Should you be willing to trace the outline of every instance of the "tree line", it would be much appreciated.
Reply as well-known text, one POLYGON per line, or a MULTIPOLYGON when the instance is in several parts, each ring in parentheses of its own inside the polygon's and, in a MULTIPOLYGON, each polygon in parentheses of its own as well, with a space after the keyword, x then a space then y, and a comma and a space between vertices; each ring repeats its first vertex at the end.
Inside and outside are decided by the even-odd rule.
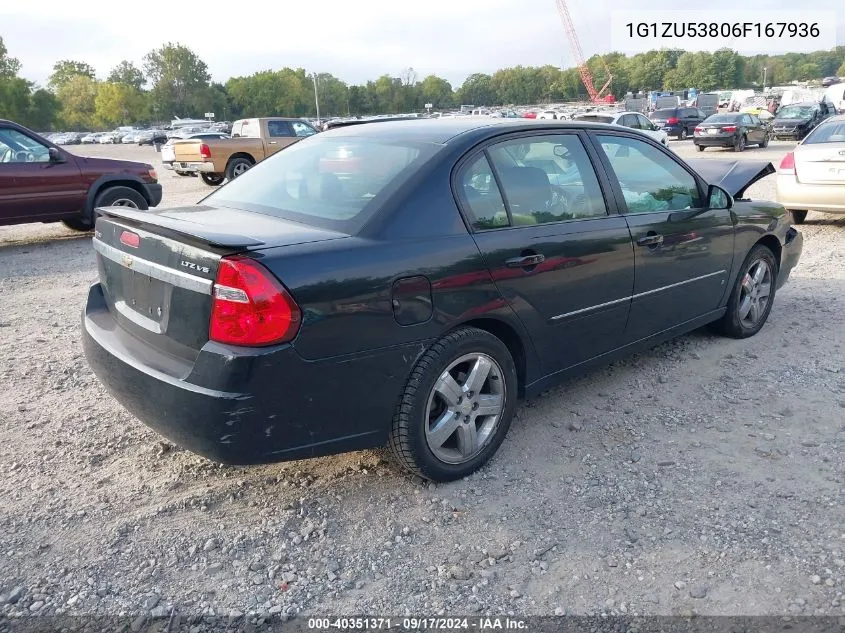
MULTIPOLYGON (((322 117, 422 111, 427 103, 440 110, 462 105, 493 106, 586 100, 587 95, 576 68, 563 69, 553 66, 504 68, 492 74, 473 73, 457 88, 435 74, 420 78, 411 67, 396 77, 387 74, 360 85, 351 85, 328 73, 308 74, 304 69, 284 68, 230 78, 225 84, 213 82, 207 66, 189 47, 171 42, 147 53, 140 68, 128 60, 121 62, 100 79, 95 68, 80 60, 59 60, 44 87, 20 77, 21 62, 10 55, 0 36, 0 118, 11 119, 38 130, 64 129, 75 130, 107 129, 121 125, 168 121, 175 117, 200 117, 211 111, 221 120, 270 115, 303 117, 316 115, 315 89, 322 117)), ((664 49, 628 56, 618 53, 592 56, 587 62, 599 86, 605 82, 605 63, 612 74, 611 92, 619 99, 630 91, 697 89, 760 88, 764 84, 775 85, 845 74, 845 45, 829 51, 767 55, 743 56, 729 49, 709 53, 664 49)))

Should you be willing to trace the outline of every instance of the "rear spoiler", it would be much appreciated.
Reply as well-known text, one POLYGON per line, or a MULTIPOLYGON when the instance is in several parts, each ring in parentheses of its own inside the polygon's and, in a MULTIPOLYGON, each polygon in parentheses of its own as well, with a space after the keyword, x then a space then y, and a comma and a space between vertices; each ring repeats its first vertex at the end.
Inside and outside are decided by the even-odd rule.
MULTIPOLYGON (((95 218, 103 216, 125 220, 142 228, 146 226, 156 227, 175 234, 192 238, 204 244, 226 248, 246 248, 262 246, 266 243, 250 236, 226 233, 218 233, 203 226, 184 219, 170 217, 163 215, 167 210, 159 212, 137 210, 125 207, 100 207, 95 210, 95 218)), ((202 210, 202 206, 190 207, 193 211, 202 210)))
POLYGON ((383 118, 363 119, 357 119, 345 121, 327 122, 326 125, 327 130, 333 129, 337 127, 343 127, 360 124, 382 122, 393 121, 416 120, 420 117, 381 117, 383 118))

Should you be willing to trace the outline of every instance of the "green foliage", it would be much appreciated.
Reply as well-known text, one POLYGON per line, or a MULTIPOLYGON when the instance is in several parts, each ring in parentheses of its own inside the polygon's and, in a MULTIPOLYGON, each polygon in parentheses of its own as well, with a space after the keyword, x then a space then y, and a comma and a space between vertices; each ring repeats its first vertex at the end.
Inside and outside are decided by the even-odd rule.
POLYGON ((189 48, 177 43, 169 43, 147 54, 144 59, 144 72, 151 85, 151 104, 154 119, 169 119, 175 116, 186 117, 202 115, 208 105, 210 75, 206 64, 189 48))
POLYGON ((8 55, 8 51, 2 37, 0 37, 0 79, 8 79, 15 78, 20 70, 21 65, 19 60, 8 55))
POLYGON ((48 87, 53 91, 57 92, 75 77, 80 76, 85 77, 91 80, 95 80, 95 71, 93 67, 84 62, 69 60, 62 60, 55 63, 53 67, 53 72, 48 80, 48 87))
POLYGON ((146 82, 143 72, 130 62, 124 60, 111 70, 106 81, 113 83, 121 83, 133 87, 138 90, 141 90, 146 82))
POLYGON ((146 118, 146 100, 142 92, 133 86, 124 82, 101 82, 98 86, 94 102, 94 121, 98 126, 108 128, 131 124, 146 118))
POLYGON ((61 105, 60 120, 66 128, 80 131, 93 129, 95 125, 96 99, 98 92, 98 85, 95 80, 85 75, 79 74, 71 77, 57 89, 56 95, 61 105))

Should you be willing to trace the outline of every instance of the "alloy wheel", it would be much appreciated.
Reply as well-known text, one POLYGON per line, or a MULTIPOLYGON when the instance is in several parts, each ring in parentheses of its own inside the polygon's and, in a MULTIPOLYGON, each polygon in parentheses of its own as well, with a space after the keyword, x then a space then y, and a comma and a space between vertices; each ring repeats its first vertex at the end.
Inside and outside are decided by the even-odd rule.
POLYGON ((738 304, 739 319, 743 326, 750 329, 755 327, 765 315, 767 306, 770 299, 772 288, 772 271, 768 263, 761 258, 753 264, 743 278, 741 286, 740 297, 738 304))
POLYGON ((428 447, 439 460, 451 464, 461 464, 469 461, 481 452, 493 438, 506 404, 507 390, 502 369, 492 357, 482 353, 472 353, 462 356, 450 364, 437 380, 428 399, 425 434, 428 447))
POLYGON ((133 208, 138 209, 138 205, 133 201, 129 199, 123 198, 119 198, 112 203, 111 206, 116 206, 133 208))
POLYGON ((234 165, 232 170, 233 176, 237 177, 243 174, 249 169, 249 165, 245 163, 239 163, 234 165))

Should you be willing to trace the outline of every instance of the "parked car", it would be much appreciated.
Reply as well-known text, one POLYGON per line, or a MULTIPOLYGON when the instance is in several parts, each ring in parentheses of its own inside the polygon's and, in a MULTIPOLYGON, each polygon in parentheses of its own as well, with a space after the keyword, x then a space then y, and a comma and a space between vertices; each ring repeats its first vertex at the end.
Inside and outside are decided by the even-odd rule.
POLYGON ((231 181, 267 157, 303 139, 318 133, 316 129, 301 119, 283 118, 275 117, 238 120, 233 124, 231 137, 224 139, 191 139, 174 141, 174 169, 178 166, 179 171, 199 174, 205 183, 211 186, 219 186, 227 179, 231 181))
POLYGON ((676 137, 683 141, 694 134, 694 130, 701 122, 707 118, 704 112, 697 108, 691 107, 676 107, 678 108, 660 109, 656 110, 651 114, 649 118, 658 128, 663 130, 671 137, 676 137))
POLYGON ((772 135, 775 139, 796 140, 801 140, 822 121, 834 114, 831 108, 826 103, 810 102, 803 102, 782 107, 778 110, 772 123, 772 135))
POLYGON ((155 143, 159 143, 163 144, 167 142, 168 138, 165 130, 155 129, 151 129, 149 130, 144 130, 139 132, 135 135, 134 142, 140 146, 145 145, 152 145, 155 143))
POLYGON ((195 173, 185 172, 175 169, 174 165, 175 157, 175 152, 173 144, 174 140, 195 139, 221 139, 230 138, 227 134, 220 132, 204 131, 206 132, 199 132, 183 134, 177 137, 173 137, 166 142, 162 147, 161 154, 161 159, 163 164, 166 169, 173 170, 180 176, 189 176, 196 175, 195 173))
POLYGON ((142 421, 185 448, 222 463, 251 464, 306 458, 389 444, 399 464, 423 477, 440 481, 464 477, 488 461, 505 438, 519 397, 535 397, 563 378, 708 324, 735 338, 751 337, 764 326, 776 295, 800 257, 803 239, 781 204, 743 198, 747 186, 775 170, 769 161, 704 160, 707 179, 661 144, 637 132, 607 125, 456 118, 351 126, 315 135, 265 160, 194 205, 147 213, 111 208, 98 217, 94 242, 101 280, 91 286, 83 316, 83 346, 90 366, 114 397, 142 421), (557 186, 560 171, 574 176, 557 186), (695 240, 696 249, 683 249, 685 240, 695 240))
POLYGON ((99 134, 92 132, 81 137, 81 144, 92 144, 97 143, 97 141, 99 134))
POLYGON ((559 118, 558 113, 553 110, 544 110, 546 111, 541 111, 537 113, 536 118, 542 120, 550 120, 548 119, 554 120, 559 118))
POLYGON ((153 167, 148 164, 130 161, 75 156, 28 129, 6 120, 0 121, 0 224, 61 221, 70 228, 76 230, 90 230, 93 226, 95 208, 115 205, 144 210, 161 203, 162 190, 153 167))
POLYGON ((792 212, 796 224, 804 223, 809 210, 833 214, 845 214, 845 115, 837 115, 816 126, 794 149, 785 156, 779 165, 777 179, 777 200, 792 212))
POLYGON ((112 144, 119 143, 123 137, 124 133, 117 131, 103 133, 99 138, 98 141, 101 144, 112 144))
POLYGON ((668 141, 668 136, 667 132, 661 129, 640 112, 613 112, 603 113, 597 112, 580 114, 573 117, 574 121, 591 122, 618 125, 639 130, 663 144, 666 145, 668 141))
POLYGON ((703 151, 708 147, 726 147, 731 148, 736 152, 742 152, 750 144, 765 148, 769 142, 769 126, 753 115, 742 113, 724 113, 710 116, 695 128, 694 143, 699 151, 703 151))
POLYGON ((121 139, 121 144, 134 144, 136 137, 138 133, 137 131, 133 131, 125 134, 121 139))

